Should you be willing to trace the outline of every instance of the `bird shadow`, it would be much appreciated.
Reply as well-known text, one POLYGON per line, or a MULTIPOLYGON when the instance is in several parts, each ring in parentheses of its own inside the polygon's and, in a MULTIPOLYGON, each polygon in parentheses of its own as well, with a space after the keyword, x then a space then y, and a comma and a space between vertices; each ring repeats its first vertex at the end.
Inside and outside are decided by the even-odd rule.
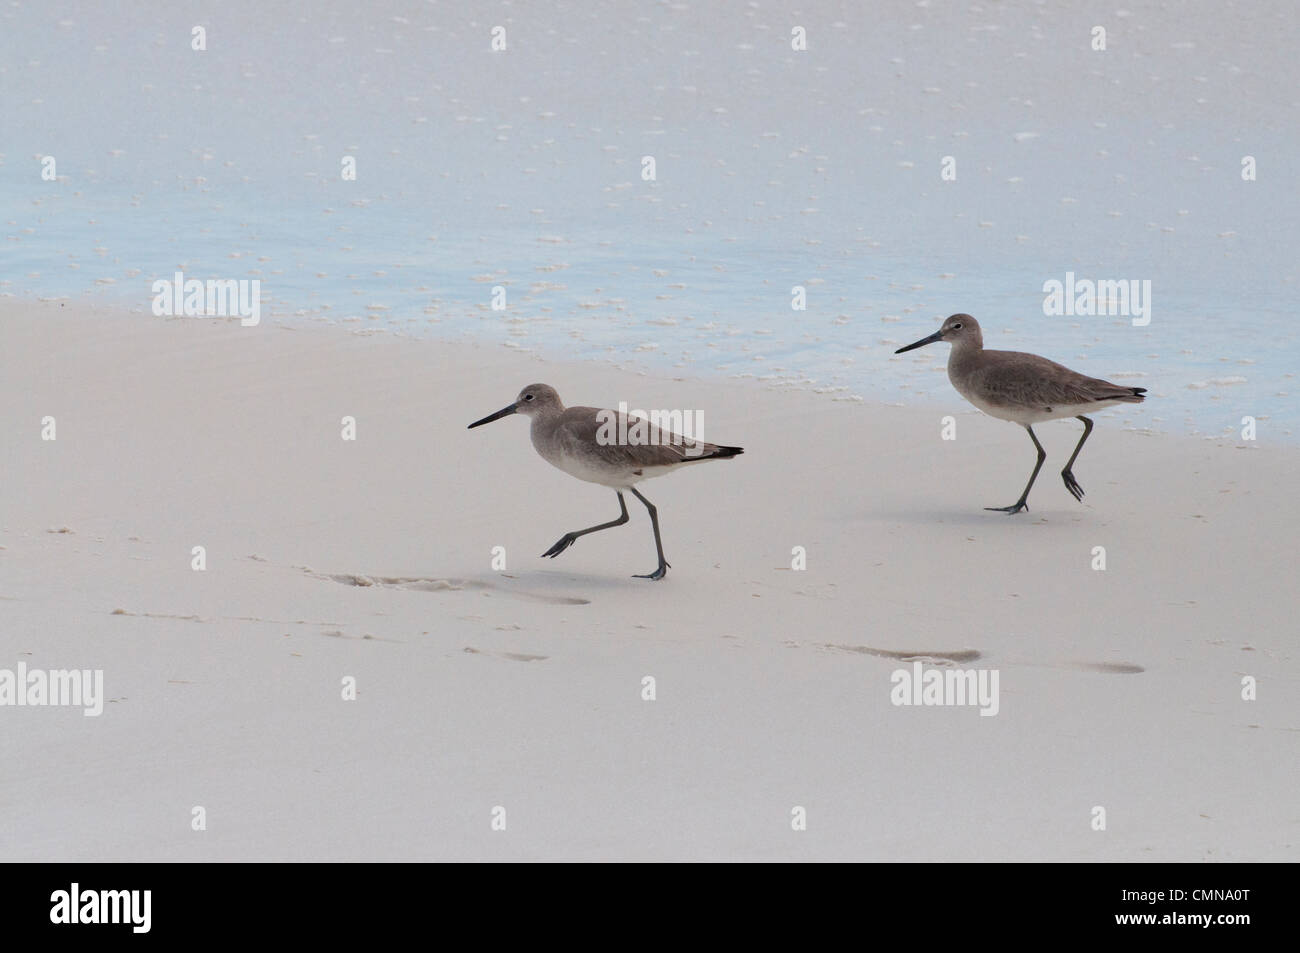
POLYGON ((859 514, 859 519, 918 524, 975 526, 985 527, 1029 523, 1048 525, 1075 524, 1080 514, 1088 514, 1087 510, 1076 510, 1032 509, 1016 514, 1009 514, 995 511, 948 508, 919 509, 915 508, 895 508, 866 511, 859 514))
POLYGON ((638 591, 654 587, 656 581, 637 577, 630 572, 623 574, 612 571, 608 573, 595 574, 559 569, 514 569, 507 574, 535 591, 546 591, 557 594, 571 594, 575 589, 611 592, 638 591))

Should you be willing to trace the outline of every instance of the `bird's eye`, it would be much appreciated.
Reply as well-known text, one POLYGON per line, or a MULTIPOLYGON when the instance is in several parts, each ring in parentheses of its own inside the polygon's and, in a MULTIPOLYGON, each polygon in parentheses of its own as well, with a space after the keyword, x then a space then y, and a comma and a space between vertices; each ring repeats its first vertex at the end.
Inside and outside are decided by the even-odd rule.
POLYGON ((534 395, 530 394, 528 394, 524 396, 525 401, 530 401, 534 400, 534 395))
POLYGON ((963 328, 961 323, 957 323, 952 326, 953 331, 954 330, 963 328))

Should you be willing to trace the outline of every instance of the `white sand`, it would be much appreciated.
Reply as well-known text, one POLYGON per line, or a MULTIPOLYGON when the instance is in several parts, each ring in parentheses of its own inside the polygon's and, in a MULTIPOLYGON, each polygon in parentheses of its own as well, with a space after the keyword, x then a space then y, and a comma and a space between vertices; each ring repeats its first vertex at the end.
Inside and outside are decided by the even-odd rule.
POLYGON ((1056 475, 1079 432, 1073 423, 1038 428, 1050 456, 1024 516, 983 512, 1016 498, 1034 458, 1020 429, 951 406, 902 410, 724 382, 657 380, 590 365, 545 364, 510 350, 201 320, 167 321, 11 301, 0 303, 0 461, 0 667, 103 668, 109 702, 99 719, 58 708, 0 708, 6 767, 0 775, 0 859, 451 859, 556 858, 1292 860, 1300 833, 1295 568, 1299 450, 1136 435, 1120 425, 1158 412, 1158 402, 1100 421, 1075 470, 1089 496, 1076 505, 1056 475), (553 384, 568 402, 703 409, 708 439, 744 445, 745 455, 643 485, 660 510, 671 573, 662 584, 629 578, 655 564, 649 522, 634 500, 630 525, 585 538, 554 562, 537 557, 562 534, 617 515, 613 493, 569 478, 535 456, 520 418, 465 431, 532 380, 553 384), (889 674, 905 664, 867 651, 975 652, 1000 675, 1001 710, 893 707, 889 674), (388 585, 342 585, 333 574, 408 579, 388 585), (939 416, 958 412, 958 440, 939 440, 939 416), (357 417, 359 440, 340 440, 341 416, 357 417), (1245 674, 1259 678, 1258 701, 1240 700, 1245 674), (807 571, 791 571, 791 547, 807 547, 807 571), (57 442, 39 439, 43 416, 57 418, 57 442), (491 570, 491 547, 506 547, 508 571, 491 570), (207 547, 207 571, 190 570, 193 546, 207 547), (357 678, 358 700, 340 700, 342 677, 357 678), (207 831, 190 830, 193 806, 207 809, 207 831), (790 830, 794 806, 807 808, 807 831, 790 830), (644 675, 657 679, 657 701, 640 699, 644 675), (1107 547, 1108 571, 1089 568, 1097 545, 1107 547), (1107 809, 1107 831, 1089 828, 1095 805, 1107 809), (490 830, 495 805, 507 808, 507 830, 490 830))

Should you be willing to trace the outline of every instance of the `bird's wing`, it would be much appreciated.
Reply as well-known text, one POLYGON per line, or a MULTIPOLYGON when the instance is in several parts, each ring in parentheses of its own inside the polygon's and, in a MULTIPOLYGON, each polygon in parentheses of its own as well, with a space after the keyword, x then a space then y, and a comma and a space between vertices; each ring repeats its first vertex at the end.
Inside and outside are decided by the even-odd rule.
POLYGON ((986 352, 984 365, 972 380, 993 403, 1023 406, 1042 405, 1046 406, 1087 404, 1100 401, 1133 398, 1135 388, 1125 387, 1079 373, 1041 356, 1018 352, 986 352))
POLYGON ((689 438, 664 430, 655 431, 646 421, 638 426, 638 418, 588 407, 566 408, 556 432, 559 440, 569 452, 592 454, 614 465, 638 469, 645 467, 667 466, 707 458, 718 454, 721 448, 714 444, 689 438), (635 442, 639 438, 648 442, 635 442))

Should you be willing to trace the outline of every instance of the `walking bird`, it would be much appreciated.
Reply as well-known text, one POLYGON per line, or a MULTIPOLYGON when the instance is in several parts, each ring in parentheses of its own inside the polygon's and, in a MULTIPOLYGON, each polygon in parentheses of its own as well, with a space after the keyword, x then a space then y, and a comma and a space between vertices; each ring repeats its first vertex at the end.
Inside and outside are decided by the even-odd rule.
POLYGON ((707 460, 731 458, 744 452, 741 447, 716 445, 644 425, 644 419, 590 407, 565 407, 554 389, 546 384, 532 384, 522 389, 514 403, 469 425, 469 430, 517 412, 531 419, 530 435, 534 448, 543 459, 573 477, 615 489, 620 504, 621 516, 611 521, 566 534, 541 556, 555 558, 582 536, 629 522, 623 491, 628 490, 647 507, 652 524, 658 560, 656 571, 635 578, 663 579, 669 566, 664 556, 656 507, 634 487, 638 482, 707 460))
POLYGON ((1047 455, 1031 428, 1034 423, 1074 416, 1085 424, 1083 434, 1061 473, 1066 489, 1079 501, 1084 494, 1071 469, 1094 425, 1086 414, 1124 403, 1142 403, 1146 388, 1123 386, 1083 375, 1048 359, 1027 353, 984 349, 981 329, 977 321, 967 313, 948 316, 939 331, 894 352, 900 354, 938 341, 952 344, 947 367, 950 381, 961 395, 986 414, 1024 426, 1037 451, 1037 461, 1019 501, 1007 507, 985 507, 990 510, 1015 514, 1027 509, 1026 499, 1047 455))

